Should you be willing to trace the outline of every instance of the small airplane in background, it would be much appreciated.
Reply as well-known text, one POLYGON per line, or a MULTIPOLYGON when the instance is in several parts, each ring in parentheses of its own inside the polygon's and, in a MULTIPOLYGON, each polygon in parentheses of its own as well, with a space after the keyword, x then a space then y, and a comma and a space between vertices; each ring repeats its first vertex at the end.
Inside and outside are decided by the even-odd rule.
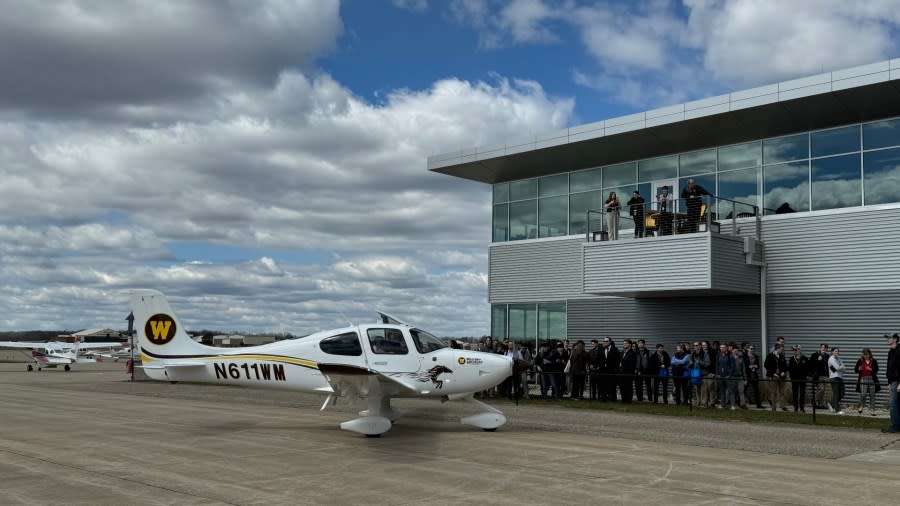
POLYGON ((467 402, 486 410, 482 413, 462 418, 460 422, 492 432, 506 422, 506 417, 498 410, 474 398, 474 393, 494 387, 510 376, 527 370, 531 364, 500 355, 450 348, 442 341, 425 331, 380 312, 378 323, 356 325, 258 346, 228 349, 205 346, 192 340, 176 318, 163 294, 154 290, 134 290, 130 295, 143 368, 150 379, 171 382, 186 381, 291 390, 326 395, 321 411, 333 404, 338 397, 365 402, 368 409, 361 411, 358 418, 340 424, 341 429, 377 437, 389 430, 402 413, 393 409, 390 404, 391 398, 420 397, 467 402))
POLYGON ((36 369, 40 371, 45 368, 56 368, 62 366, 65 371, 71 371, 72 365, 101 362, 104 356, 100 353, 92 353, 92 357, 88 358, 80 354, 86 350, 110 350, 123 346, 118 342, 83 343, 79 337, 74 343, 52 342, 30 342, 0 341, 0 348, 7 348, 21 350, 33 361, 27 365, 27 372, 36 369))

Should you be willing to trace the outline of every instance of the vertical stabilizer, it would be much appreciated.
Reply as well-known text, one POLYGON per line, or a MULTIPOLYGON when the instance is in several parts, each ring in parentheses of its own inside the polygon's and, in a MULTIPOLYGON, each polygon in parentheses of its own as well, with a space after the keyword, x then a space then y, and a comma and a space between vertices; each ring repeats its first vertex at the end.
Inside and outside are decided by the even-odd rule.
POLYGON ((215 350, 194 341, 186 332, 169 305, 168 301, 162 293, 155 290, 142 289, 129 292, 131 305, 134 316, 135 331, 137 336, 137 344, 142 354, 152 359, 167 358, 186 358, 192 355, 207 354, 215 350))

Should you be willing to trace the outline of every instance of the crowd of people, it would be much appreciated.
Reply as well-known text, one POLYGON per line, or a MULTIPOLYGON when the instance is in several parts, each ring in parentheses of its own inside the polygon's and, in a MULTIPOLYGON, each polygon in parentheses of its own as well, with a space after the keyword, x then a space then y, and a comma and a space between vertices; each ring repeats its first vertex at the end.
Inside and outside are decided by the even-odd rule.
MULTIPOLYGON (((846 383, 855 376, 856 390, 859 394, 855 408, 858 414, 876 415, 876 395, 882 388, 879 365, 870 348, 863 348, 852 369, 841 357, 840 349, 823 344, 809 356, 804 355, 800 345, 793 345, 788 357, 784 337, 779 337, 767 353, 762 356, 751 343, 697 341, 677 343, 671 355, 661 343, 651 350, 643 339, 624 339, 620 349, 611 336, 591 341, 589 350, 581 339, 572 343, 566 340, 544 342, 534 354, 526 344, 486 339, 465 348, 497 353, 533 362, 534 366, 528 377, 511 378, 498 387, 496 394, 510 397, 528 394, 528 378, 538 385, 542 399, 595 400, 601 402, 648 402, 668 404, 670 396, 674 404, 691 405, 701 408, 746 409, 750 406, 804 412, 810 406, 844 415, 846 383)), ((885 370, 890 405, 891 427, 885 432, 900 432, 900 354, 897 350, 899 335, 885 335, 889 348, 887 366, 885 370)))

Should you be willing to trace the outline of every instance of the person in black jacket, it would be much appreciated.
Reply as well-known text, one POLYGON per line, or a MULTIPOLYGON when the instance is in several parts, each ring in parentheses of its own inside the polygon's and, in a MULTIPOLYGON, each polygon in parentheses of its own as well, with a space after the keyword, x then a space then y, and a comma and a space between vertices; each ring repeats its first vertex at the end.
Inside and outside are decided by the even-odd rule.
POLYGON ((629 207, 629 215, 633 218, 635 226, 634 233, 634 238, 642 238, 644 235, 644 205, 645 201, 638 191, 636 189, 633 193, 632 198, 626 203, 629 207))
POLYGON ((628 404, 632 402, 633 396, 633 382, 637 367, 637 354, 633 348, 633 342, 627 338, 623 343, 623 348, 620 360, 619 373, 621 396, 622 403, 628 404))
POLYGON ((637 350, 636 348, 637 360, 636 375, 634 381, 636 396, 639 401, 643 401, 644 397, 643 393, 646 389, 648 400, 652 400, 651 379, 652 374, 649 368, 650 353, 646 346, 644 339, 639 339, 637 343, 637 350))
POLYGON ((766 370, 768 398, 770 407, 777 409, 780 406, 782 410, 787 410, 784 401, 784 390, 786 383, 788 372, 787 362, 783 354, 781 344, 776 344, 774 350, 766 358, 764 365, 766 370))
POLYGON ((612 402, 616 402, 616 389, 618 381, 616 376, 620 362, 620 354, 611 337, 606 337, 603 342, 604 346, 602 353, 603 359, 601 371, 601 400, 605 402, 607 401, 612 402))
POLYGON ((588 379, 590 387, 590 400, 598 400, 601 394, 599 374, 601 367, 602 349, 596 339, 591 341, 592 347, 588 354, 588 379))
POLYGON ((657 403, 660 397, 660 386, 662 390, 663 404, 668 404, 668 392, 669 378, 671 370, 671 360, 669 355, 665 350, 663 344, 657 344, 655 353, 650 358, 650 364, 649 368, 650 374, 653 374, 653 395, 652 402, 657 403))
POLYGON ((690 233, 698 231, 702 204, 702 197, 710 194, 702 186, 695 184, 694 179, 689 179, 687 185, 683 190, 681 194, 681 198, 686 200, 687 214, 686 232, 690 233))
POLYGON ((886 371, 887 382, 889 386, 890 400, 890 414, 891 426, 883 430, 883 432, 897 433, 900 432, 900 347, 898 347, 899 334, 895 333, 888 337, 889 350, 886 371))
POLYGON ((811 376, 815 391, 813 401, 816 405, 816 409, 827 409, 830 398, 828 386, 828 368, 827 364, 830 357, 829 345, 822 343, 818 351, 810 355, 809 362, 810 376, 811 376))
POLYGON ((793 355, 788 364, 788 368, 791 382, 793 406, 795 412, 800 411, 805 413, 805 406, 806 378, 809 373, 809 359, 801 354, 801 346, 797 345, 792 347, 793 351, 793 355))

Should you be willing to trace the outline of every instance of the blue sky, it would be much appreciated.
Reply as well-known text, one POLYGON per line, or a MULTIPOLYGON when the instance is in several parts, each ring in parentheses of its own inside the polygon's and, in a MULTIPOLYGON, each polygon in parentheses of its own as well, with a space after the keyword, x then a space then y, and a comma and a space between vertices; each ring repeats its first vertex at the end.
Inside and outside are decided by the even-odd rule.
POLYGON ((125 290, 150 287, 165 292, 189 329, 307 334, 352 319, 364 322, 378 307, 443 335, 482 335, 489 332, 490 309, 487 300, 487 246, 490 239, 490 187, 426 171, 428 155, 505 141, 721 93, 899 56, 900 12, 891 0, 852 3, 838 0, 633 0, 289 0, 246 2, 143 0, 100 3, 85 0, 9 1, 0 20, 0 179, 0 330, 115 327, 127 313, 125 290))

